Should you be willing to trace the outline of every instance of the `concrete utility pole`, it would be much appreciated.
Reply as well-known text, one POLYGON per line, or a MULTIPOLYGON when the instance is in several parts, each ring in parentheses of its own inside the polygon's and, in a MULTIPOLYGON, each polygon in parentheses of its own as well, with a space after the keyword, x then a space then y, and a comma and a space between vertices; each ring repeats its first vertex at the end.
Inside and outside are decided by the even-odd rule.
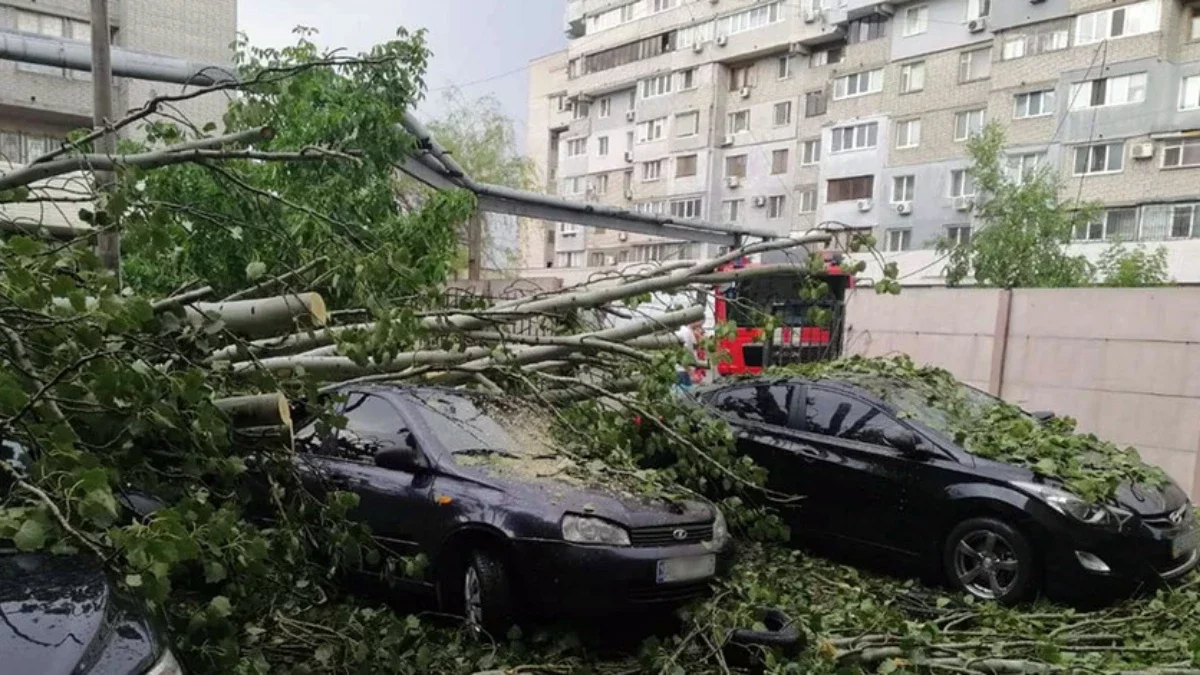
POLYGON ((468 280, 479 280, 482 276, 482 262, 484 238, 483 234, 484 226, 484 217, 481 211, 477 210, 470 217, 467 224, 468 266, 468 280))
MULTIPOLYGON (((103 129, 114 119, 113 104, 113 81, 108 10, 107 0, 91 0, 91 29, 93 102, 93 124, 95 129, 103 129)), ((120 234, 118 226, 97 233, 97 254, 104 266, 115 273, 120 279, 120 234)), ((95 141, 97 154, 113 155, 116 150, 116 134, 104 134, 95 141)), ((97 192, 107 192, 113 188, 114 176, 109 172, 96 172, 95 177, 97 192)))

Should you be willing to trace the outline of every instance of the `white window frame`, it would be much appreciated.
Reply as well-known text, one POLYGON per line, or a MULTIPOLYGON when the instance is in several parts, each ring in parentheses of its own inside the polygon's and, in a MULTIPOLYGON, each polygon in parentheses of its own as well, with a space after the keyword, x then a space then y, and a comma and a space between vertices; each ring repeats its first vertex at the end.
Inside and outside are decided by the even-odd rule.
POLYGON ((727 114, 727 134, 738 134, 749 133, 751 129, 750 123, 751 123, 750 109, 743 109, 745 110, 734 111, 727 114), (744 119, 744 126, 738 129, 738 120, 744 119))
POLYGON ((767 212, 766 216, 768 220, 774 220, 783 218, 786 211, 786 195, 772 195, 767 198, 767 204, 766 206, 767 212))
POLYGON ((692 178, 698 176, 699 168, 699 155, 693 152, 692 154, 680 155, 675 158, 675 178, 692 178), (692 161, 692 173, 684 175, 680 175, 679 170, 681 162, 690 158, 692 161))
POLYGON ((929 5, 918 5, 906 8, 905 7, 903 21, 903 37, 910 37, 926 33, 929 25, 929 5))
POLYGON ((587 137, 582 137, 578 138, 568 139, 566 142, 566 156, 569 158, 582 156, 587 154, 587 137))
POLYGON ((956 112, 954 118, 954 142, 964 142, 970 139, 974 135, 979 134, 986 125, 986 109, 979 109, 956 112), (959 135, 960 120, 966 120, 962 125, 964 135, 959 135), (972 121, 977 115, 978 121, 975 129, 972 128, 972 121))
POLYGON ((790 79, 792 74, 791 69, 791 64, 792 58, 789 56, 779 56, 777 62, 777 69, 776 74, 779 81, 790 79))
POLYGON ((926 72, 925 61, 919 61, 903 64, 900 69, 900 93, 905 94, 919 92, 925 90, 925 76, 926 72))
POLYGON ((688 68, 678 72, 679 78, 679 91, 688 91, 698 87, 697 78, 697 68, 688 68))
POLYGON ((673 8, 678 5, 679 0, 650 0, 649 5, 649 14, 655 14, 666 11, 673 8))
POLYGON ((1125 142, 1121 141, 1075 146, 1072 157, 1072 172, 1074 176, 1112 175, 1122 173, 1124 169, 1125 142), (1095 160, 1095 153, 1103 147, 1105 154, 1105 169, 1098 171, 1090 169, 1095 160), (1087 151, 1086 162, 1087 170, 1081 173, 1077 171, 1079 152, 1087 151), (1107 168, 1113 165, 1112 160, 1114 156, 1119 157, 1117 169, 1107 168), (1118 149, 1115 156, 1114 148, 1118 149))
POLYGON ((801 149, 800 166, 811 166, 819 164, 821 160, 821 139, 811 139, 802 142, 801 149))
POLYGON ((671 200, 668 205, 669 211, 672 217, 696 220, 703 218, 703 199, 699 197, 692 197, 688 198, 671 200))
POLYGON ((637 141, 640 144, 655 142, 661 140, 664 136, 666 124, 666 117, 661 117, 639 123, 637 141))
POLYGON ((969 50, 960 53, 959 58, 959 83, 962 84, 981 81, 990 78, 992 48, 990 46, 986 48, 969 50), (982 60, 986 60, 986 68, 984 73, 973 76, 971 76, 971 70, 982 60))
POLYGON ((819 204, 819 190, 817 186, 812 185, 803 187, 797 190, 798 213, 803 215, 817 212, 819 204))
POLYGON ((597 140, 598 142, 598 156, 603 157, 608 156, 610 148, 609 136, 599 136, 597 140))
POLYGON ((586 190, 586 176, 574 176, 572 177, 567 177, 563 179, 563 193, 569 195, 575 195, 584 194, 586 190))
POLYGON ((610 97, 604 97, 599 99, 598 112, 598 116, 601 120, 610 117, 612 106, 612 101, 610 97))
POLYGON ((1181 138, 1164 141, 1162 149, 1162 153, 1161 168, 1167 170, 1195 168, 1200 167, 1200 138, 1181 138), (1183 163, 1188 147, 1195 147, 1196 161, 1190 164, 1183 163), (1177 148, 1178 150, 1179 162, 1174 164, 1168 164, 1167 160, 1169 155, 1177 148))
POLYGON ((1005 169, 1010 179, 1016 182, 1023 182, 1038 173, 1048 163, 1048 155, 1045 151, 1010 154, 1006 157, 1005 169))
POLYGON ((641 94, 643 100, 661 97, 671 94, 673 91, 674 73, 667 73, 649 77, 641 81, 639 87, 641 94))
POLYGON ((919 147, 921 139, 921 133, 922 121, 919 117, 915 119, 903 120, 896 123, 897 132, 895 149, 911 149, 919 147))
POLYGON ((745 178, 749 172, 749 163, 748 154, 742 153, 744 154, 733 155, 729 155, 724 158, 723 165, 724 177, 732 177, 745 178), (742 159, 742 173, 738 174, 732 173, 729 172, 730 163, 729 160, 735 159, 740 158, 742 159))
POLYGON ((831 130, 831 136, 830 155, 874 149, 878 147, 878 140, 879 122, 870 122, 836 127, 831 130))
POLYGON ((663 159, 642 162, 641 182, 654 182, 662 179, 662 173, 663 159))
POLYGON ((771 151, 769 170, 769 174, 775 176, 787 174, 790 168, 790 164, 791 156, 788 148, 780 148, 771 151), (783 153, 784 162, 783 171, 776 171, 776 159, 779 155, 779 153, 783 153))
POLYGON ((966 0, 966 11, 965 20, 969 21, 990 17, 991 0, 966 0))
POLYGON ((741 215, 744 210, 744 199, 730 199, 722 201, 722 217, 727 222, 737 222, 741 219, 741 215))
POLYGON ((848 74, 837 78, 834 82, 834 100, 842 100, 881 93, 883 86, 884 75, 882 69, 872 69, 848 74), (855 84, 851 93, 851 82, 855 84))
POLYGON ((1023 92, 1014 95, 1014 106, 1013 119, 1034 119, 1053 115, 1056 111, 1057 104, 1056 95, 1056 90, 1052 89, 1023 92), (1036 113, 1033 112, 1035 99, 1038 103, 1036 113))
POLYGON ((690 112, 678 113, 675 116, 676 137, 680 138, 693 137, 699 134, 699 125, 700 115, 699 111, 688 111, 690 112), (691 121, 691 130, 686 133, 680 133, 688 130, 686 124, 691 121))
POLYGON ((977 194, 977 187, 968 169, 951 169, 949 184, 949 197, 953 199, 960 198, 974 198, 977 194), (966 191, 969 186, 970 192, 966 191))
POLYGON ((1110 221, 1114 213, 1132 213, 1134 218, 1133 227, 1134 232, 1132 238, 1123 239, 1119 241, 1135 241, 1139 239, 1140 225, 1140 210, 1135 207, 1106 208, 1100 215, 1098 221, 1091 221, 1077 224, 1071 236, 1073 241, 1089 242, 1113 240, 1114 233, 1110 221), (1099 226, 1100 237, 1092 237, 1093 226, 1099 226), (1085 233, 1083 237, 1078 236, 1081 230, 1085 233))
POLYGON ((912 242, 912 228, 890 228, 885 231, 885 252, 901 252, 911 250, 912 242))
POLYGON ((775 127, 782 127, 790 125, 792 122, 793 104, 791 100, 778 102, 773 105, 772 112, 773 123, 775 127), (785 118, 781 123, 779 115, 781 108, 786 112, 785 118))
POLYGON ((915 199, 915 175, 903 175, 893 176, 891 199, 891 204, 912 203, 915 199))
POLYGON ((1081 14, 1076 17, 1075 34, 1075 46, 1091 45, 1106 40, 1118 39, 1156 32, 1160 29, 1161 19, 1161 9, 1160 0, 1143 0, 1142 2, 1081 14), (1119 22, 1114 19, 1118 15, 1122 16, 1119 22), (1120 33, 1113 33, 1119 29, 1120 33))
POLYGON ((972 226, 964 224, 946 225, 946 240, 954 247, 961 246, 970 243, 973 232, 972 226))
POLYGON ((1145 102, 1148 88, 1148 74, 1144 72, 1100 78, 1074 83, 1071 87, 1071 110, 1074 111, 1130 105, 1137 105, 1145 102), (1092 105, 1093 91, 1103 81, 1105 99, 1103 103, 1092 105), (1123 99, 1117 98, 1121 93, 1125 94, 1123 99))
POLYGON ((609 174, 605 173, 596 174, 594 181, 595 191, 596 194, 607 194, 609 186, 609 174))
POLYGON ((1183 111, 1200 109, 1200 74, 1196 75, 1186 76, 1181 79, 1180 89, 1179 110, 1183 111))

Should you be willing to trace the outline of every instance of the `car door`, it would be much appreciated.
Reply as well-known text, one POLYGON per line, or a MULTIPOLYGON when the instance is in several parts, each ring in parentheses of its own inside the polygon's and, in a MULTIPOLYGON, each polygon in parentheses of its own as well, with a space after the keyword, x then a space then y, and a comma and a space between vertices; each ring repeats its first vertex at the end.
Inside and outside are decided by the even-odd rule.
POLYGON ((887 440, 890 431, 912 430, 885 410, 846 391, 832 389, 817 384, 806 387, 802 428, 816 453, 807 461, 813 473, 820 476, 825 488, 821 515, 829 519, 818 528, 843 539, 915 555, 923 552, 919 541, 914 538, 909 489, 920 461, 891 446, 887 440))
POLYGON ((430 471, 404 471, 382 468, 375 464, 374 455, 379 450, 397 447, 407 442, 411 434, 408 423, 393 403, 377 394, 351 391, 339 412, 346 420, 344 428, 333 430, 319 445, 316 453, 309 456, 309 464, 326 486, 356 493, 360 500, 350 517, 369 526, 375 539, 390 552, 403 556, 430 552, 437 513, 432 493, 436 475, 430 471))

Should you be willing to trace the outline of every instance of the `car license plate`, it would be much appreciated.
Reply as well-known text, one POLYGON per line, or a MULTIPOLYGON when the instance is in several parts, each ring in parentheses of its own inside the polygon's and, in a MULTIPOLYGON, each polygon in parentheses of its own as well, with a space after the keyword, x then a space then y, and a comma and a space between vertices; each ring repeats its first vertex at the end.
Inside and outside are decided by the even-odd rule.
POLYGON ((662 584, 700 579, 710 577, 715 574, 716 558, 714 554, 709 555, 675 558, 657 561, 657 583, 662 584))
POLYGON ((1200 545, 1200 529, 1194 529, 1172 541, 1172 558, 1176 559, 1184 556, 1200 545))

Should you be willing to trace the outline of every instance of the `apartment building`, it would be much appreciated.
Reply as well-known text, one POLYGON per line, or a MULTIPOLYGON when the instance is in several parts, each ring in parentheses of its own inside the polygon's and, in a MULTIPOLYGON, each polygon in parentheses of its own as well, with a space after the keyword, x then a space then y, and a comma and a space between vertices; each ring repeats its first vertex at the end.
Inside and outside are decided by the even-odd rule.
MULTIPOLYGON (((740 223, 785 234, 826 226, 873 229, 884 251, 919 283, 939 283, 941 268, 933 251, 937 240, 964 241, 973 235, 973 187, 965 142, 988 121, 998 120, 1008 131, 1007 164, 1016 177, 1048 166, 1059 172, 1068 195, 1105 204, 1101 218, 1075 233, 1080 252, 1096 257, 1114 239, 1164 243, 1177 281, 1200 281, 1200 2, 1194 0, 681 0, 570 0, 567 7, 569 49, 531 64, 530 151, 550 190, 562 196, 680 217, 740 223)), ((524 251, 527 266, 569 277, 628 262, 712 256, 712 247, 560 224, 526 223, 540 245, 524 251)))
MULTIPOLYGON (((22 164, 56 147, 71 130, 92 126, 92 85, 90 73, 0 60, 0 172, 15 164, 22 164)), ((113 45, 132 50, 174 56, 206 63, 232 63, 232 45, 236 37, 236 0, 109 0, 109 18, 113 45)), ((0 0, 0 29, 90 43, 89 0, 0 0)), ((116 78, 114 109, 120 114, 159 94, 179 90, 178 86, 116 78)), ((223 97, 205 97, 177 105, 178 112, 201 124, 219 120, 225 108, 223 97)), ((9 206, 0 216, 43 218, 52 221, 67 218, 60 210, 9 206)))

